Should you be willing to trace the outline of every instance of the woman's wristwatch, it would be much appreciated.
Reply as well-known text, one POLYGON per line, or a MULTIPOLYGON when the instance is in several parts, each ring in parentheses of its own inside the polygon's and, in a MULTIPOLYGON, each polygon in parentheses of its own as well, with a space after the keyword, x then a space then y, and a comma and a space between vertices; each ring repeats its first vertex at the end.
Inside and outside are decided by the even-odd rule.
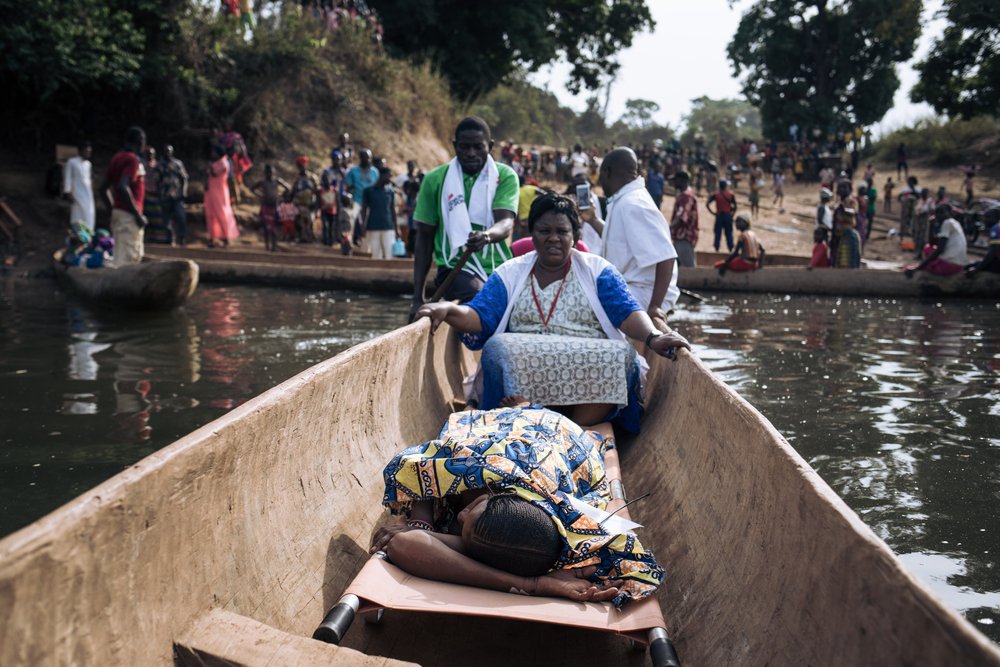
POLYGON ((661 335, 663 335, 659 332, 654 330, 648 334, 645 340, 645 344, 647 348, 651 348, 650 342, 651 344, 652 339, 661 335))

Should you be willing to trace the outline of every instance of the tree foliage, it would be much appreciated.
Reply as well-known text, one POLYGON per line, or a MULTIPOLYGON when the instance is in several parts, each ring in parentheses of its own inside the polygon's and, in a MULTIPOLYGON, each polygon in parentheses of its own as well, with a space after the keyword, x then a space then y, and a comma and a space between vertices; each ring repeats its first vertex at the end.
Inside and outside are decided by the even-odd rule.
POLYGON ((604 78, 618 70, 617 53, 631 45, 634 35, 655 25, 644 0, 541 0, 501 4, 479 0, 371 0, 383 19, 386 45, 396 53, 431 63, 449 80, 453 93, 463 100, 473 100, 495 87, 518 69, 533 71, 562 57, 572 66, 568 86, 574 93, 583 88, 597 89, 604 78))
POLYGON ((742 89, 748 100, 761 111, 765 136, 784 137, 793 122, 803 129, 818 128, 825 133, 839 129, 869 125, 880 120, 889 109, 899 82, 894 66, 912 57, 920 28, 921 0, 757 0, 744 14, 727 51, 736 74, 743 77, 742 89))
POLYGON ((707 146, 714 147, 721 141, 728 143, 737 142, 744 138, 757 139, 761 138, 761 118, 758 110, 746 101, 734 99, 714 100, 704 96, 692 100, 691 110, 685 117, 686 129, 682 136, 682 141, 688 144, 693 143, 695 138, 700 135, 704 140, 707 146))
POLYGON ((653 115, 661 109, 656 102, 644 99, 628 99, 625 104, 626 111, 622 119, 626 124, 633 128, 644 129, 649 127, 652 123, 653 115))
POLYGON ((980 113, 1000 117, 1000 21, 997 17, 997 6, 995 0, 946 0, 943 12, 949 22, 942 36, 936 38, 927 57, 915 66, 921 78, 911 91, 911 99, 916 102, 928 102, 938 113, 969 118, 980 113))
POLYGON ((16 0, 0 0, 0 12, 5 18, 0 24, 0 53, 4 54, 1 75, 7 90, 21 91, 45 100, 60 90, 91 91, 103 88, 118 91, 135 89, 139 85, 145 36, 136 30, 132 14, 102 0, 80 0, 73 2, 42 0, 23 2, 16 0))

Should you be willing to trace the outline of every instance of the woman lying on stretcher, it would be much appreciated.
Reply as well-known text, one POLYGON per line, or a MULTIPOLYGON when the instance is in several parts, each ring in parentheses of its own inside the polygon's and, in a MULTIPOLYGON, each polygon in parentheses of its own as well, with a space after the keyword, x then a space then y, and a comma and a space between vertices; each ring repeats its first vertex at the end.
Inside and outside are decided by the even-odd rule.
POLYGON ((407 449, 395 456, 383 471, 386 489, 383 502, 392 512, 407 518, 375 532, 370 551, 384 550, 393 564, 414 575, 435 580, 531 595, 561 597, 582 601, 611 601, 619 610, 631 600, 649 596, 662 583, 664 571, 633 534, 600 517, 610 498, 610 486, 605 474, 604 453, 614 447, 613 441, 583 429, 556 412, 533 405, 492 410, 452 413, 437 439, 407 449))

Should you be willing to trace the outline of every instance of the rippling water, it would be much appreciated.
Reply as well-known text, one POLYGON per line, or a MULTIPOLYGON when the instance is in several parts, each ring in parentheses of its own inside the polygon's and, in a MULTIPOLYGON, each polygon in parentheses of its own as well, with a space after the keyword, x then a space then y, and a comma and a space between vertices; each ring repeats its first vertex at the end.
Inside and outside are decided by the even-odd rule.
POLYGON ((677 314, 676 325, 698 343, 697 352, 709 366, 767 416, 792 445, 901 558, 908 568, 991 638, 1000 641, 1000 524, 997 513, 1000 485, 1000 304, 983 301, 932 301, 877 299, 845 299, 758 295, 721 298, 677 314))
MULTIPOLYGON (((676 326, 694 341, 700 358, 766 415, 815 469, 901 557, 907 567, 994 640, 1000 640, 1000 532, 996 509, 1000 492, 1000 305, 987 302, 809 298, 754 295, 724 296, 676 314, 676 326)), ((342 292, 315 292, 243 287, 201 287, 185 309, 165 315, 127 316, 90 311, 43 280, 20 282, 0 281, 0 537, 34 520, 147 455, 298 372, 350 346, 403 323, 409 300, 342 292)))
POLYGON ((128 315, 90 310, 46 281, 8 282, 0 283, 0 536, 16 530, 121 471, 126 467, 315 363, 405 322, 409 301, 398 298, 332 291, 324 292, 203 286, 182 310, 162 314, 128 315))

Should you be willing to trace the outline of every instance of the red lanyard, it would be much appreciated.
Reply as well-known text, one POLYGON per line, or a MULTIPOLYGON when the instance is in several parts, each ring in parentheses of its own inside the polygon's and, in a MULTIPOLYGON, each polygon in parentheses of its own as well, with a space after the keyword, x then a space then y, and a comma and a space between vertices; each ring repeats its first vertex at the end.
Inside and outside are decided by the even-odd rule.
POLYGON ((544 330, 548 331, 548 325, 550 321, 561 294, 567 276, 571 267, 571 257, 567 263, 565 271, 551 306, 547 318, 544 314, 535 289, 534 268, 532 268, 530 278, 532 295, 543 326, 544 330))

